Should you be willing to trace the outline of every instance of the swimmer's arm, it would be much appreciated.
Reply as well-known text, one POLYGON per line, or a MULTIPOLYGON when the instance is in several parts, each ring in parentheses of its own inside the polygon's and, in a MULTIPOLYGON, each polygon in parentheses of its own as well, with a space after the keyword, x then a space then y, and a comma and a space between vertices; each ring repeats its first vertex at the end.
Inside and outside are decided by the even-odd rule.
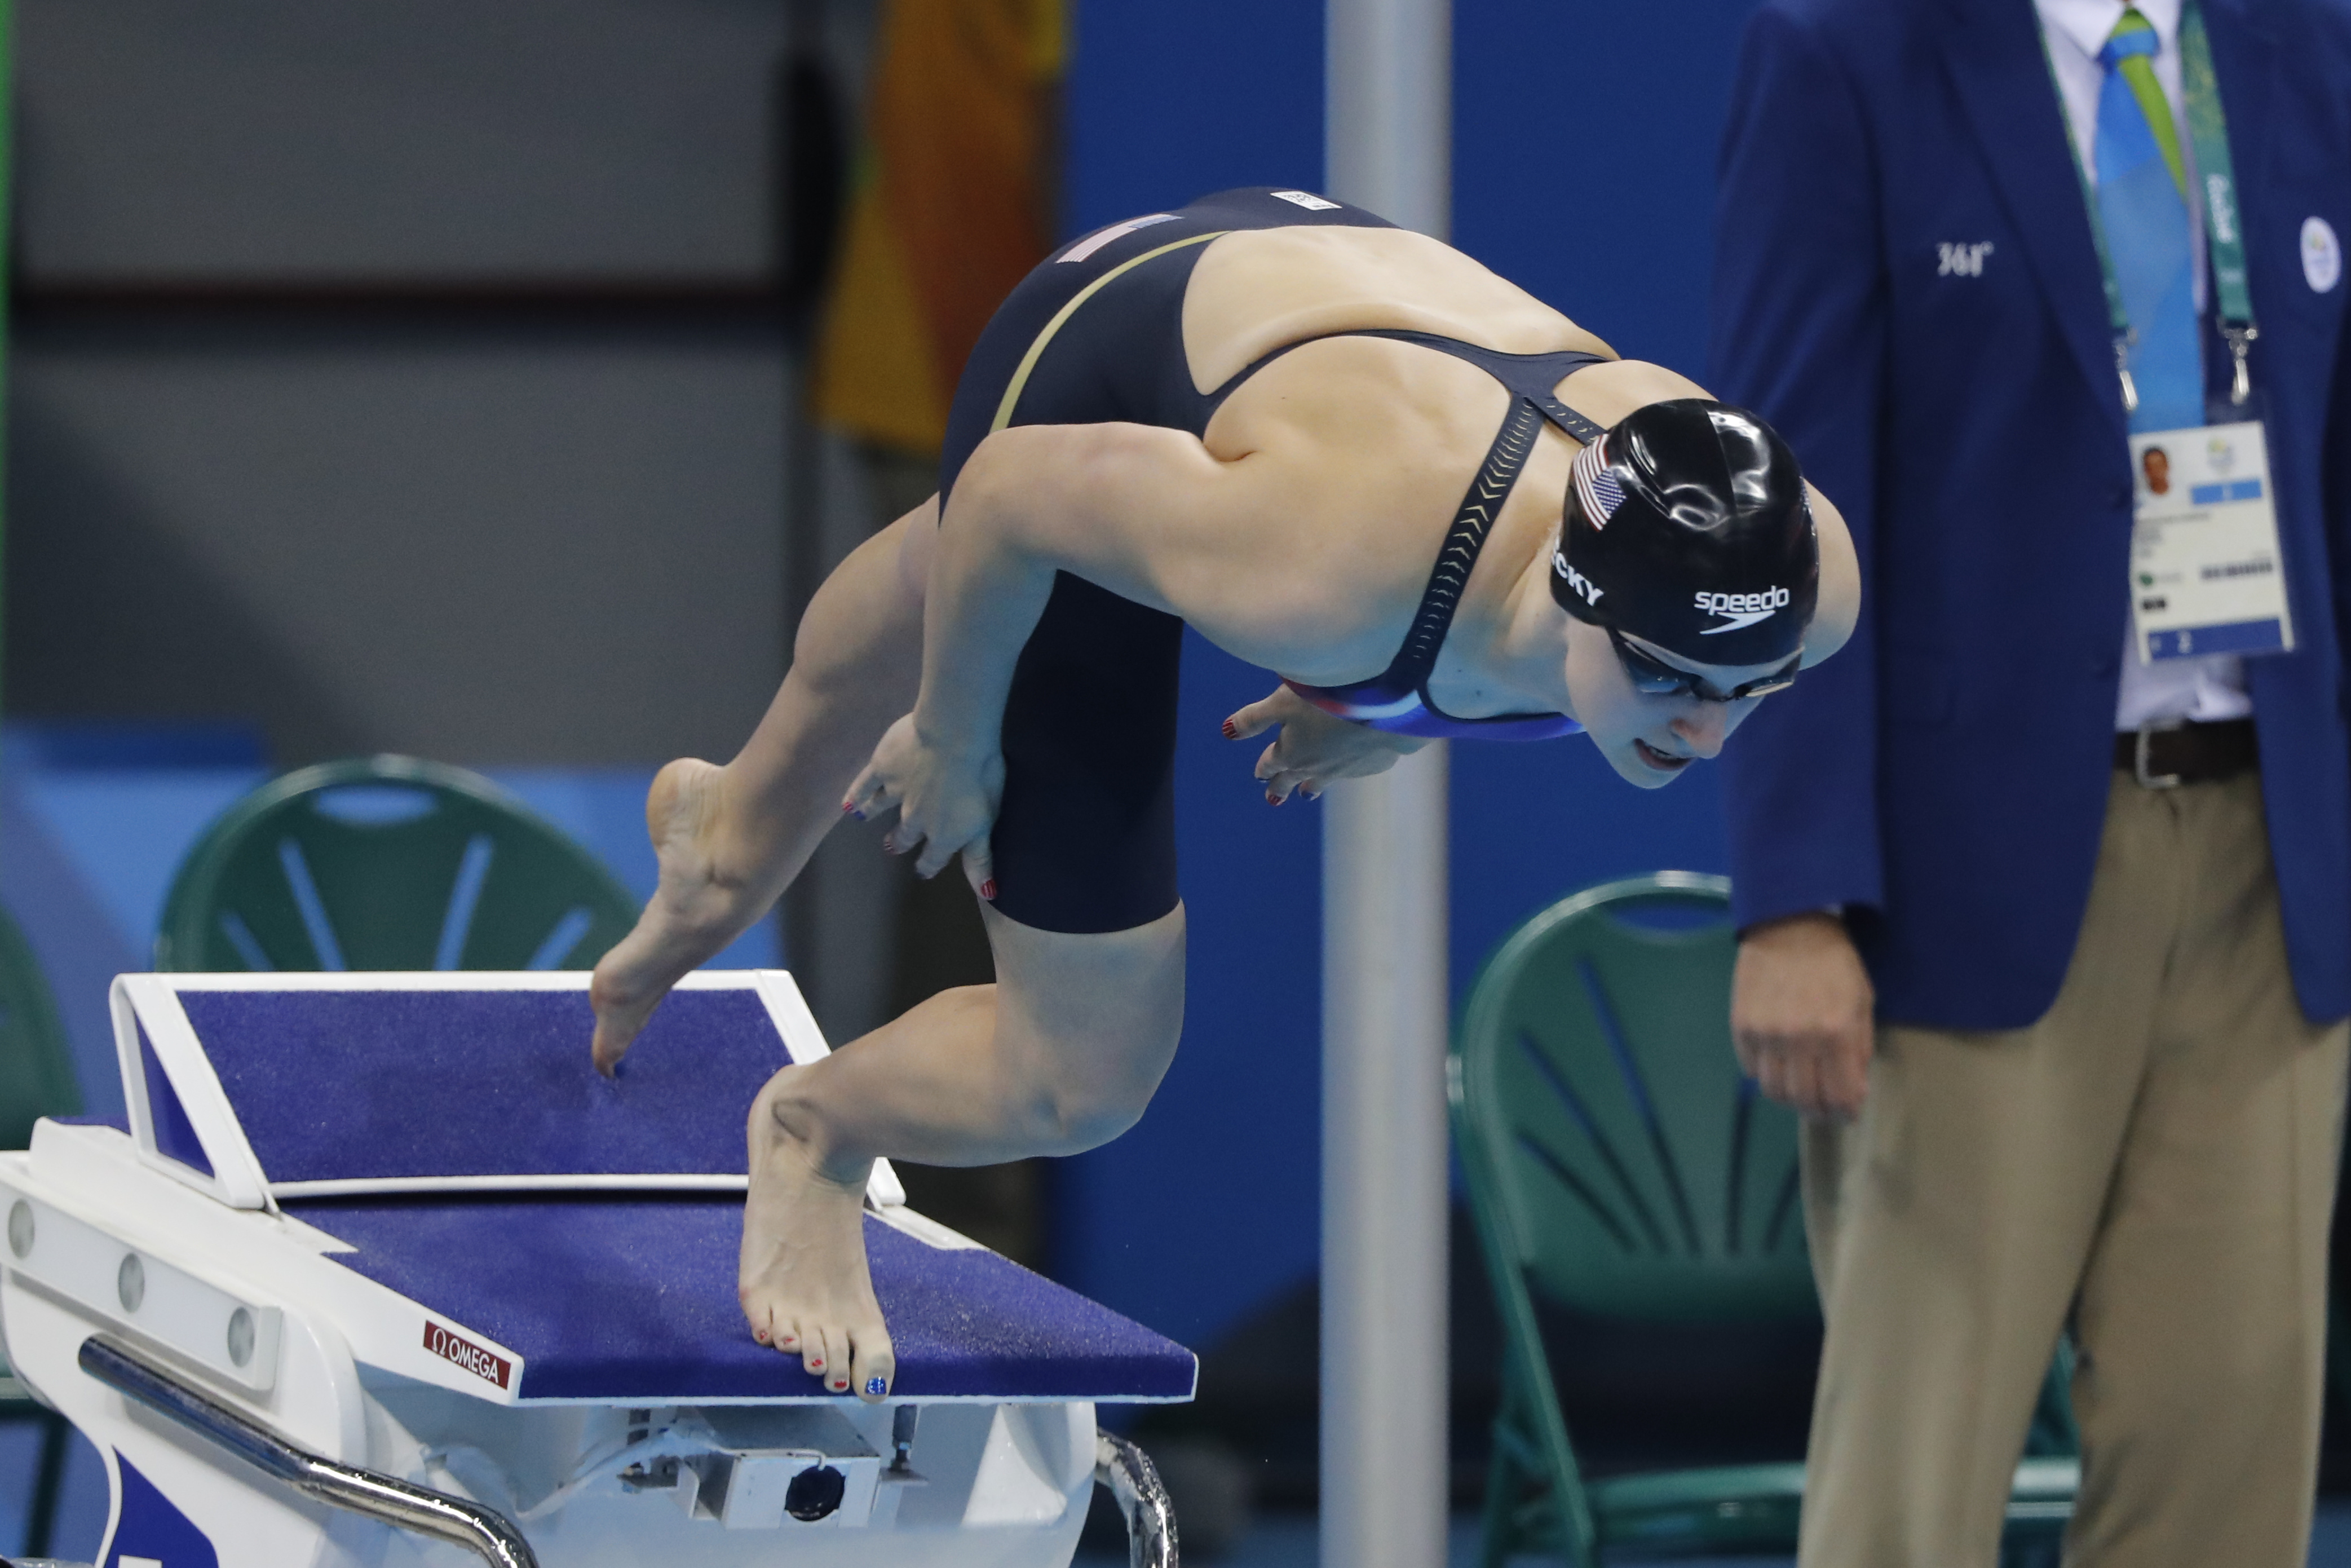
MULTIPOLYGON (((1102 433, 1142 430, 1134 426, 1021 426, 994 433, 976 449, 958 475, 936 538, 925 597, 923 677, 914 718, 925 743, 953 753, 973 754, 994 749, 1019 655, 1043 612, 1058 570, 1068 570, 1153 608, 1165 608, 1135 572, 1117 570, 1122 552, 1105 549, 1096 536, 1125 520, 1117 504, 1133 483, 1131 471, 1144 463, 1135 443, 1102 433)), ((1151 431, 1152 434, 1190 441, 1176 432, 1151 431)), ((1203 450, 1200 463, 1215 467, 1203 450)))
POLYGON ((1300 558, 1329 533, 1295 525, 1328 498, 1299 480, 1297 465, 1249 458, 1220 460, 1186 433, 1122 423, 1076 426, 1020 426, 996 433, 980 445, 959 475, 938 538, 925 606, 924 680, 914 721, 928 743, 961 751, 994 745, 1019 653, 1042 612, 1056 571, 1066 570, 1130 601, 1181 617, 1238 656, 1278 669, 1294 646, 1312 647, 1328 633, 1331 606, 1361 601, 1362 551, 1333 548, 1301 571, 1300 558), (1297 584, 1319 576, 1325 591, 1308 595, 1297 584))
POLYGON ((1852 635, 1860 613, 1861 580, 1856 551, 1842 514, 1818 489, 1807 483, 1806 487, 1813 515, 1820 555, 1820 588, 1815 616, 1806 633, 1802 668, 1811 668, 1838 652, 1852 635))
POLYGON ((1050 599, 1056 565, 1026 536, 1017 469, 998 435, 980 444, 959 475, 934 538, 925 597, 922 675, 913 719, 925 744, 954 755, 977 755, 994 749, 1019 653, 1050 599))

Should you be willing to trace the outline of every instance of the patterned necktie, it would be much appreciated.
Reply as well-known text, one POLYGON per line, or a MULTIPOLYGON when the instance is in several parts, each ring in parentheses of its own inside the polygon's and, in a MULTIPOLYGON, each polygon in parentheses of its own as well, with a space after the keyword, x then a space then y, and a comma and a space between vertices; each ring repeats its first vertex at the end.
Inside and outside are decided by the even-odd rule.
POLYGON ((2155 76, 2152 61, 2160 41, 2152 25, 2135 8, 2128 8, 2099 54, 2105 75, 2097 107, 2095 151, 2096 198, 2109 256, 2135 335, 2128 361, 2140 402, 2129 423, 2136 432, 2200 424, 2203 418, 2202 379, 2195 308, 2186 174, 2172 113, 2155 76))

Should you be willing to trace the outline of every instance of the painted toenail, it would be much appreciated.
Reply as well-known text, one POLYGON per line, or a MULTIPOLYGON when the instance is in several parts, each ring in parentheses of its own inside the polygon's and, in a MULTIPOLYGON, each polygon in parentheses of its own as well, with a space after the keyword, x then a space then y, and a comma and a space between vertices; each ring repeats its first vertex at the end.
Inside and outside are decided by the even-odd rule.
POLYGON ((884 1380, 879 1377, 870 1378, 866 1387, 866 1393, 871 1396, 879 1396, 886 1393, 887 1385, 884 1380))

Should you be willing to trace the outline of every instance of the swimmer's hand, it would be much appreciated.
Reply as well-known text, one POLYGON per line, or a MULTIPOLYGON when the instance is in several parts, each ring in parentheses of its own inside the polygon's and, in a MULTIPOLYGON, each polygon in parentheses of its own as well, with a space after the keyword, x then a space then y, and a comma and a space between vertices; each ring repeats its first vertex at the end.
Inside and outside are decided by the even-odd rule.
POLYGON ((1278 806, 1296 792, 1314 800, 1335 779, 1373 776, 1391 768, 1399 758, 1416 752, 1426 743, 1422 739, 1389 734, 1327 714, 1282 685, 1264 699, 1239 709, 1224 722, 1223 732, 1228 739, 1249 739, 1278 725, 1280 732, 1259 757, 1253 774, 1265 789, 1268 804, 1278 806))
POLYGON ((1000 804, 1005 771, 1001 752, 992 741, 967 751, 945 747, 923 733, 912 713, 895 722, 878 744, 868 765, 852 785, 843 807, 864 821, 896 807, 900 819, 883 842, 893 854, 916 853, 915 873, 925 879, 935 875, 960 852, 967 878, 979 898, 992 902, 996 894, 988 835, 1000 804))
POLYGON ((782 873, 741 848, 742 837, 730 820, 725 770, 706 761, 687 758, 672 761, 656 775, 646 802, 647 827, 659 863, 659 883, 634 928, 597 964, 589 990, 596 1019, 591 1053, 596 1070, 610 1076, 653 1010, 681 977, 725 948, 762 915, 780 891, 782 873))

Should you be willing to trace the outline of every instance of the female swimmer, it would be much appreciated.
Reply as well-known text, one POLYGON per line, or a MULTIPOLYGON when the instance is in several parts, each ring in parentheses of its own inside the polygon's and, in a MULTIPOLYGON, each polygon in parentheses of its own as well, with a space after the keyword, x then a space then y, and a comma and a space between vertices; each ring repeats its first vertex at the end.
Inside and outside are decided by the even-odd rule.
POLYGON ((1185 925, 1174 866, 1173 734, 1181 627, 1284 679, 1226 725, 1230 737, 1278 731, 1255 768, 1271 802, 1384 768, 1435 735, 1531 739, 1583 730, 1634 785, 1656 788, 1719 748, 1756 702, 1842 645, 1858 612, 1858 572, 1844 525, 1768 427, 1662 368, 1624 360, 1566 318, 1443 244, 1307 193, 1250 190, 1100 230, 1038 267, 994 317, 958 385, 937 497, 865 543, 822 586, 802 621, 788 679, 744 751, 726 768, 684 758, 662 770, 647 802, 662 882, 637 926, 596 969, 594 1061, 610 1071, 668 988, 768 909, 841 812, 899 811, 890 846, 933 875, 960 853, 993 944, 997 984, 944 992, 816 1064, 780 1071, 755 1102, 739 1296, 754 1333, 842 1390, 883 1397, 895 1367, 863 1256, 861 1201, 876 1156, 963 1166, 1094 1147, 1135 1122, 1168 1066, 1182 1028, 1185 925))

